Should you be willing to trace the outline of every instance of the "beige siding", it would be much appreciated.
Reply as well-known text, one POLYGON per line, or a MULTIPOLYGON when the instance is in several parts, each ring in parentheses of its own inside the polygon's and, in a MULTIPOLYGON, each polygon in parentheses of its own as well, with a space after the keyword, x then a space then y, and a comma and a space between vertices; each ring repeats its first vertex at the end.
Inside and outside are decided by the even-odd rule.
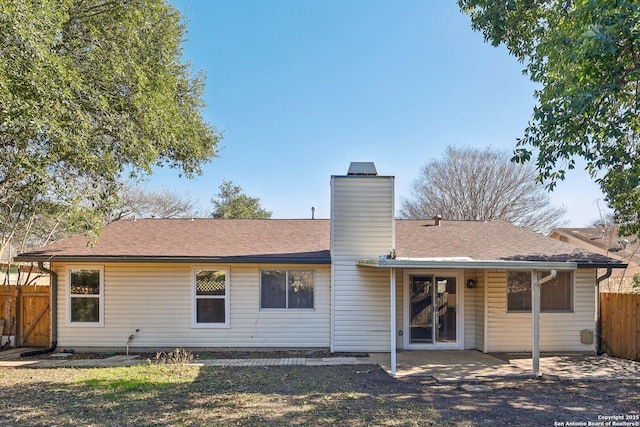
POLYGON ((404 303, 404 270, 398 268, 396 271, 396 329, 396 349, 404 349, 404 343, 403 336, 398 335, 399 331, 402 330, 404 334, 409 332, 404 330, 403 329, 404 303))
POLYGON ((486 320, 485 316, 486 308, 486 292, 487 288, 486 271, 483 270, 480 274, 477 275, 477 287, 475 298, 475 304, 476 308, 475 311, 475 349, 482 351, 485 351, 485 324, 486 320))
POLYGON ((483 301, 484 301, 483 294, 484 290, 483 283, 483 279, 484 275, 482 270, 466 270, 464 276, 464 283, 462 283, 464 303, 464 349, 481 349, 483 344, 482 339, 484 306, 483 301), (476 289, 468 289, 466 286, 466 280, 469 278, 475 280, 477 285, 476 289))
MULTIPOLYGON (((574 311, 570 313, 540 313, 540 345, 541 351, 567 351, 590 352, 595 350, 594 345, 585 345, 580 343, 580 331, 585 329, 593 331, 595 326, 594 318, 595 314, 595 269, 582 269, 574 272, 574 311)), ((487 276, 487 347, 486 352, 497 352, 508 351, 512 352, 531 351, 532 345, 532 324, 531 313, 507 313, 506 276, 506 271, 488 271, 487 276)))
POLYGON ((356 266, 356 259, 374 257, 389 254, 394 245, 393 177, 343 177, 332 177, 332 212, 331 229, 333 304, 333 341, 332 350, 337 351, 388 351, 390 343, 390 271, 385 269, 375 269, 356 266))
POLYGON ((124 349, 129 336, 139 329, 132 344, 132 349, 189 347, 220 348, 265 348, 306 347, 329 348, 330 304, 330 267, 314 265, 207 265, 211 267, 230 267, 230 328, 192 328, 191 280, 192 266, 185 264, 119 263, 104 263, 105 285, 105 300, 104 327, 80 327, 67 325, 67 288, 66 267, 57 263, 54 267, 59 276, 58 346, 66 348, 88 348, 103 347, 124 349), (300 269, 315 270, 314 310, 259 310, 259 283, 260 269, 300 269))

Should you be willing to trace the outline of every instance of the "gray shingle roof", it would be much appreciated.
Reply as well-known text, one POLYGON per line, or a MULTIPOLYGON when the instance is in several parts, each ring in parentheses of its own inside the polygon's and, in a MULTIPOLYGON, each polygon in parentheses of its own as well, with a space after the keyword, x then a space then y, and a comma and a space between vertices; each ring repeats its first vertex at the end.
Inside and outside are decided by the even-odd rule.
POLYGON ((632 264, 640 265, 640 256, 638 255, 640 247, 640 240, 635 236, 619 236, 616 229, 609 228, 559 228, 552 230, 551 235, 562 235, 568 238, 575 238, 590 246, 592 251, 607 255, 617 259, 623 260, 632 264))
POLYGON ((467 257, 478 260, 540 261, 575 262, 582 266, 605 266, 623 264, 618 261, 539 234, 503 221, 441 221, 439 226, 435 226, 432 220, 396 220, 396 251, 398 258, 467 257))
POLYGON ((77 236, 57 242, 37 250, 22 254, 18 257, 26 260, 38 259, 79 260, 102 259, 125 260, 141 260, 212 261, 221 259, 231 262, 291 262, 330 263, 329 242, 329 222, 325 220, 255 220, 229 219, 146 219, 130 220, 126 219, 106 225, 95 245, 89 245, 86 236, 77 236))
MULTIPOLYGON (((134 220, 122 220, 105 226, 99 239, 94 245, 89 245, 86 236, 76 236, 18 256, 22 260, 107 260, 136 261, 167 260, 191 262, 196 261, 317 263, 330 264, 330 220, 300 220, 154 219, 134 220)), ((467 257, 478 260, 507 260, 576 262, 581 266, 596 266, 621 265, 621 262, 524 229, 502 221, 441 221, 441 226, 435 226, 433 220, 396 220, 396 251, 398 258, 467 257)))

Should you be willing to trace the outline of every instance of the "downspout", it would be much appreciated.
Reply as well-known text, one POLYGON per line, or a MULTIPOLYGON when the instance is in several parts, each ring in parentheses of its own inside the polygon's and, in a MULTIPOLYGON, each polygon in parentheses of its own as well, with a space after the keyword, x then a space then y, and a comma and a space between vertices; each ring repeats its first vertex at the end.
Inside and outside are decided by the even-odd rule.
POLYGON ((21 357, 31 356, 50 353, 54 352, 57 346, 57 293, 58 277, 57 273, 50 269, 44 267, 43 262, 39 260, 38 264, 38 268, 42 271, 50 275, 51 295, 50 306, 51 310, 51 339, 52 343, 50 348, 25 352, 20 354, 21 357))
POLYGON ((600 277, 597 277, 596 282, 596 293, 595 332, 596 355, 600 355, 602 353, 601 346, 601 314, 600 291, 600 283, 610 277, 612 273, 612 268, 608 266, 606 273, 600 277))
POLYGON ((390 362, 391 376, 395 377, 396 375, 397 356, 396 333, 397 335, 396 324, 396 269, 391 267, 390 272, 390 335, 390 362))
POLYGON ((541 286, 553 279, 557 276, 557 270, 551 270, 550 274, 538 280, 537 277, 537 272, 535 269, 532 273, 532 325, 533 333, 532 362, 532 371, 534 378, 537 378, 539 374, 540 350, 540 294, 541 286))

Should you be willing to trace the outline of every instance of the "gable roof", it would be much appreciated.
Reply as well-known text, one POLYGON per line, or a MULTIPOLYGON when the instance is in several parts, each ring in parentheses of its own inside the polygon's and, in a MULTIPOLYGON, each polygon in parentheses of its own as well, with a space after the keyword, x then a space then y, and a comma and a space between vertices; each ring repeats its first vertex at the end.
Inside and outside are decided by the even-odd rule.
MULTIPOLYGON (((164 261, 189 262, 292 263, 330 264, 330 220, 277 219, 257 220, 221 219, 126 219, 106 225, 96 243, 91 246, 85 236, 77 236, 63 240, 37 250, 21 254, 16 259, 27 261, 164 261)), ((437 227, 432 220, 396 220, 396 257, 401 258, 468 258, 479 260, 573 262, 582 267, 625 266, 621 262, 530 231, 502 221, 441 221, 437 227)))

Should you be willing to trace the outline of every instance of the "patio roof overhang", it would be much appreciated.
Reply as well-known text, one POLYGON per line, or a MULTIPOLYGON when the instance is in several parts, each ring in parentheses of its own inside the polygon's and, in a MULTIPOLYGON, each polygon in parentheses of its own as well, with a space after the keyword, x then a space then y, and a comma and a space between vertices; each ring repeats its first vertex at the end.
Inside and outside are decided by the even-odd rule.
POLYGON ((356 265, 365 267, 382 268, 411 268, 416 269, 420 268, 429 269, 496 269, 519 270, 576 270, 579 264, 575 262, 541 261, 499 260, 478 260, 467 257, 441 258, 389 258, 385 256, 376 258, 365 258, 356 260, 356 265))
MULTIPOLYGON (((356 260, 356 265, 365 267, 389 269, 390 281, 390 331, 396 331, 396 268, 411 269, 486 269, 509 270, 528 270, 532 272, 532 286, 535 290, 532 294, 532 321, 533 343, 532 357, 533 363, 532 370, 534 376, 538 377, 539 359, 539 332, 540 310, 540 286, 554 278, 559 270, 566 271, 572 271, 577 269, 579 265, 575 262, 516 260, 476 260, 469 257, 437 258, 391 258, 384 255, 377 258, 365 258, 356 260), (549 271, 550 274, 540 279, 533 273, 537 271, 549 271)), ((396 373, 396 334, 392 332, 390 345, 391 365, 391 372, 394 377, 396 373)))

